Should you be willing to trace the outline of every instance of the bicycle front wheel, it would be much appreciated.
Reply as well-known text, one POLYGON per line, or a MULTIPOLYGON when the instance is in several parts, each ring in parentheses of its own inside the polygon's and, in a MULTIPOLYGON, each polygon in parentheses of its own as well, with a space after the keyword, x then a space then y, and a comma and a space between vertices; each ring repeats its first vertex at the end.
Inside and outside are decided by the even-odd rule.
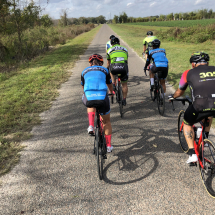
POLYGON ((118 87, 118 92, 119 102, 120 116, 123 117, 123 108, 122 101, 123 99, 122 88, 120 84, 118 87))
POLYGON ((180 145, 183 151, 186 153, 188 152, 189 148, 186 141, 183 131, 183 128, 182 123, 184 118, 184 114, 185 112, 186 111, 182 110, 179 112, 178 119, 178 133, 180 145))
POLYGON ((163 116, 164 115, 165 107, 165 100, 163 87, 160 85, 159 86, 157 92, 157 102, 158 110, 160 114, 161 115, 163 116))
POLYGON ((199 150, 199 157, 201 161, 202 165, 202 167, 199 162, 199 167, 202 180, 205 187, 210 196, 213 196, 211 197, 215 198, 215 148, 213 144, 210 140, 206 139, 201 143, 199 150))
POLYGON ((99 128, 96 128, 96 135, 95 139, 96 151, 97 165, 97 169, 100 181, 101 179, 102 181, 103 175, 103 160, 102 151, 100 139, 101 139, 100 137, 99 128))

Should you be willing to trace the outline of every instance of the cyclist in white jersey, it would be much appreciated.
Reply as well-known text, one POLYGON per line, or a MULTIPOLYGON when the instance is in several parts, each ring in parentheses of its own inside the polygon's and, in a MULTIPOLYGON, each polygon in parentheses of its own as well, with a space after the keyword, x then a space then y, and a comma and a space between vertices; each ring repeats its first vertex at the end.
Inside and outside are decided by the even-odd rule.
POLYGON ((115 35, 110 35, 109 40, 106 44, 106 53, 107 51, 110 47, 112 47, 111 43, 111 39, 115 37, 115 35))

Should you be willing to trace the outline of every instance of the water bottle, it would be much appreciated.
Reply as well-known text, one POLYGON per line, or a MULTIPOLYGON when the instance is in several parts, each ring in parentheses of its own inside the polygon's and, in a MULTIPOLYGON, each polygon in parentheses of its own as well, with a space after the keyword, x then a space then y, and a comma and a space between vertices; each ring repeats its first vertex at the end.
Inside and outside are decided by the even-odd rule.
POLYGON ((199 140, 202 130, 202 128, 200 127, 198 128, 197 129, 197 137, 199 140))

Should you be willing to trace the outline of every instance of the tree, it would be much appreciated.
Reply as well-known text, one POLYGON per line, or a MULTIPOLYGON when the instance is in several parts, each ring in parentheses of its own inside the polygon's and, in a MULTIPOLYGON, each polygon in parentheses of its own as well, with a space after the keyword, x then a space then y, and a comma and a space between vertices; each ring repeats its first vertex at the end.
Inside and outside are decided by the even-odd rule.
POLYGON ((171 13, 167 15, 167 20, 173 20, 173 13, 171 13))
POLYGON ((179 13, 175 13, 174 16, 174 20, 179 20, 179 13))
POLYGON ((183 16, 183 13, 179 13, 179 20, 182 20, 183 16))
POLYGON ((165 15, 163 15, 161 14, 159 18, 162 22, 163 21, 166 19, 165 15))
POLYGON ((68 17, 67 10, 66 8, 64 11, 64 9, 60 12, 62 12, 62 15, 60 17, 59 24, 60 26, 64 26, 64 27, 68 25, 69 21, 67 17, 68 17))
POLYGON ((114 15, 113 19, 113 23, 116 24, 120 21, 118 19, 120 18, 116 15, 114 15))
POLYGON ((123 22, 121 23, 126 23, 128 18, 127 14, 124 12, 120 15, 119 19, 120 17, 120 20, 123 20, 119 23, 123 22))
POLYGON ((47 15, 43 15, 40 19, 40 24, 45 27, 49 27, 53 25, 52 19, 48 16, 50 15, 45 14, 47 15))
POLYGON ((104 16, 100 15, 101 16, 96 17, 98 23, 102 24, 106 23, 106 20, 104 16))

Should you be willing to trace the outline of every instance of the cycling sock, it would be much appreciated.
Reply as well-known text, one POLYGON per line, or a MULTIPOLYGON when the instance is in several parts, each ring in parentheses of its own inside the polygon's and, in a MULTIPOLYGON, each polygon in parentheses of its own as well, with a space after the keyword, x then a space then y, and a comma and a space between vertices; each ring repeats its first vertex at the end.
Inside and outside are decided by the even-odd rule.
POLYGON ((111 147, 111 138, 112 134, 108 135, 105 135, 106 142, 106 146, 109 147, 111 147))
POLYGON ((209 133, 210 132, 205 132, 206 139, 207 137, 208 139, 209 133))
POLYGON ((191 156, 193 155, 191 154, 195 154, 195 152, 194 148, 190 148, 187 154, 191 156))
POLYGON ((150 78, 151 85, 154 85, 154 78, 150 78))
POLYGON ((89 127, 91 124, 94 128, 94 124, 95 112, 89 112, 88 115, 89 123, 89 127))

